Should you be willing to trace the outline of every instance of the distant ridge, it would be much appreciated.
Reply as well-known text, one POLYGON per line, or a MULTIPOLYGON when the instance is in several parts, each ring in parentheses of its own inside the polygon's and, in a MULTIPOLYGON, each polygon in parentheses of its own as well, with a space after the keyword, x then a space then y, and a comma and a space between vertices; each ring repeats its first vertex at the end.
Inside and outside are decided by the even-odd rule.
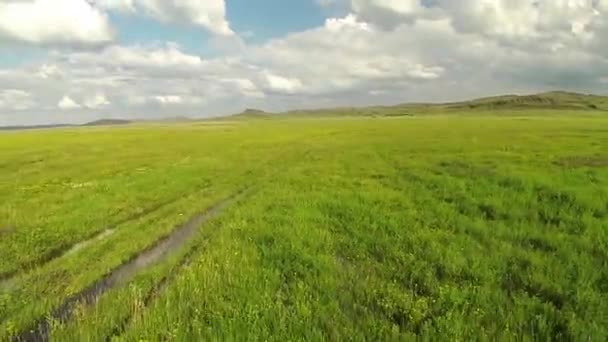
POLYGON ((123 119, 99 119, 101 120, 97 120, 83 124, 82 126, 102 126, 119 125, 123 125, 132 123, 132 121, 123 119))
POLYGON ((273 113, 269 113, 262 110, 257 109, 247 108, 242 112, 232 116, 235 117, 250 117, 248 118, 255 117, 261 118, 270 116, 274 114, 273 113))
POLYGON ((562 109, 585 110, 597 110, 599 109, 608 110, 608 97, 595 95, 561 91, 553 91, 536 94, 528 95, 507 95, 482 98, 470 101, 443 104, 445 106, 453 108, 486 109, 504 109, 531 108, 562 109))
POLYGON ((24 130, 45 129, 57 128, 66 127, 73 127, 77 125, 61 124, 50 124, 48 125, 33 125, 29 126, 25 125, 21 126, 0 126, 0 131, 9 131, 24 130))
MULTIPOLYGON (((493 111, 498 113, 503 112, 525 110, 562 110, 600 112, 608 113, 608 96, 562 91, 550 91, 536 94, 521 95, 511 94, 480 98, 468 101, 437 103, 405 103, 389 106, 345 107, 297 110, 279 113, 269 112, 260 109, 248 108, 237 114, 225 117, 214 117, 209 120, 258 118, 256 119, 268 119, 278 117, 302 117, 363 116, 384 116, 388 117, 421 115, 428 114, 448 114, 453 113, 493 111)), ((59 128, 64 127, 125 125, 140 122, 163 122, 167 123, 196 121, 200 120, 181 116, 152 120, 100 119, 80 125, 64 124, 56 124, 24 126, 10 126, 0 127, 0 131, 59 128)))
POLYGON ((307 117, 322 116, 327 117, 338 116, 408 116, 430 114, 448 114, 452 113, 493 111, 498 113, 510 111, 531 110, 562 110, 608 112, 608 97, 596 95, 562 91, 552 91, 535 94, 523 95, 512 94, 481 98, 466 101, 439 103, 406 103, 390 106, 344 107, 302 110, 296 110, 280 113, 269 113, 257 110, 248 109, 231 117, 236 118, 269 118, 279 116, 286 116, 307 117))
POLYGON ((24 130, 45 129, 62 128, 75 127, 98 126, 102 126, 123 125, 133 123, 133 121, 121 119, 101 119, 78 125, 76 124, 59 124, 37 125, 8 126, 0 126, 0 131, 11 131, 24 130))

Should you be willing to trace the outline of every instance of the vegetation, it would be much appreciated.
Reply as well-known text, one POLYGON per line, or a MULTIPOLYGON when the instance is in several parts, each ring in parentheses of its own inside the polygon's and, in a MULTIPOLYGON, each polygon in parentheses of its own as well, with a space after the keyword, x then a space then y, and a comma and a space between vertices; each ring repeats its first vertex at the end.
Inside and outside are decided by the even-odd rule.
MULTIPOLYGON (((414 116, 309 118, 287 116, 282 120, 233 119, 229 121, 89 127, 3 133, 0 142, 0 251, 0 341, 34 328, 41 318, 49 317, 49 337, 58 340, 291 340, 386 340, 422 337, 434 340, 507 339, 572 340, 608 340, 608 206, 608 117, 600 110, 513 110, 487 115, 491 106, 461 115, 423 115, 427 110, 411 110, 414 116), (243 189, 251 189, 244 198, 226 207, 219 217, 203 224, 195 237, 159 261, 137 270, 130 280, 114 284, 95 300, 77 304, 65 318, 53 314, 63 303, 163 239, 190 218, 243 189)), ((443 109, 445 113, 466 113, 461 109, 443 109)))

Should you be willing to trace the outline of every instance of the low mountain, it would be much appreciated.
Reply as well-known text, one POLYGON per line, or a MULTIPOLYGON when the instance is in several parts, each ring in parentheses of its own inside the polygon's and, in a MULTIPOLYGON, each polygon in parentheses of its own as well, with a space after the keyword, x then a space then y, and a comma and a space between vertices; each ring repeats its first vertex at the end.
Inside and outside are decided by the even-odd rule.
POLYGON ((453 109, 480 109, 489 110, 512 109, 537 109, 570 110, 608 110, 608 97, 601 96, 560 91, 548 92, 530 95, 507 95, 492 97, 482 98, 470 101, 443 104, 442 107, 453 109))
POLYGON ((441 103, 407 103, 391 106, 344 107, 304 110, 294 110, 282 113, 269 113, 253 109, 249 109, 233 117, 240 118, 303 117, 328 117, 351 116, 389 117, 472 112, 470 113, 489 111, 498 113, 511 111, 530 110, 549 110, 598 111, 608 111, 608 97, 596 95, 561 91, 554 91, 527 95, 517 95, 513 94, 481 98, 468 101, 441 103))
POLYGON ((257 109, 247 108, 242 112, 238 114, 231 116, 231 118, 267 118, 275 114, 269 113, 265 111, 257 109))
POLYGON ((44 129, 60 128, 67 127, 71 127, 74 125, 66 124, 49 124, 47 125, 34 125, 26 126, 28 125, 18 126, 0 126, 0 131, 6 131, 23 130, 44 129))
POLYGON ((99 119, 101 120, 97 120, 83 124, 82 126, 104 126, 119 125, 123 125, 132 123, 132 121, 123 119, 99 119))

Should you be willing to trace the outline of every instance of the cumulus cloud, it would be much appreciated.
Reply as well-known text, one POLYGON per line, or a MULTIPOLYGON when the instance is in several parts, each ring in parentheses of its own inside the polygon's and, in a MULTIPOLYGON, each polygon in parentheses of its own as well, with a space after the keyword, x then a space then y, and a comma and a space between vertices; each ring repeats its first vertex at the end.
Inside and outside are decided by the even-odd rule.
POLYGON ((65 110, 68 110, 81 108, 81 105, 76 102, 68 96, 66 95, 57 103, 58 108, 65 110))
POLYGON ((429 16, 433 12, 429 7, 425 6, 421 0, 400 0, 396 1, 392 0, 352 0, 351 5, 352 11, 358 15, 362 21, 369 21, 379 26, 393 28, 397 26, 402 22, 413 22, 414 20, 429 16))
MULTIPOLYGON (((556 89, 591 92, 608 92, 608 40, 608 0, 463 0, 458 2, 445 0, 322 0, 324 6, 340 3, 344 11, 318 26, 257 43, 202 56, 169 42, 122 45, 108 43, 98 49, 61 50, 50 53, 46 60, 20 66, 0 69, 0 119, 27 122, 88 121, 101 117, 141 117, 154 118, 179 115, 204 116, 233 113, 249 107, 273 110, 418 101, 446 101, 501 93, 528 92, 556 89)), ((97 0, 91 9, 102 14, 109 11, 146 15, 163 21, 195 24, 224 35, 230 33, 205 22, 193 23, 196 11, 216 12, 220 28, 226 23, 223 3, 210 1, 97 0)))
POLYGON ((230 36, 234 34, 226 17, 226 6, 224 0, 207 0, 203 1, 197 0, 97 0, 96 3, 99 7, 111 10, 116 10, 128 13, 140 13, 164 22, 171 23, 186 23, 203 27, 216 34, 230 36))
POLYGON ((367 23, 359 21, 356 15, 350 14, 343 18, 330 18, 326 20, 325 25, 325 30, 332 32, 339 32, 345 29, 352 28, 366 31, 370 31, 369 25, 367 23))
POLYGON ((8 118, 13 124, 68 121, 85 122, 101 117, 158 118, 169 115, 188 115, 193 116, 225 114, 239 111, 246 106, 259 106, 265 95, 264 87, 261 83, 262 73, 253 66, 233 56, 204 59, 200 56, 187 53, 174 43, 125 46, 111 45, 100 50, 72 52, 68 51, 58 51, 52 54, 42 63, 13 68, 0 69, 0 89, 11 88, 27 89, 40 104, 31 108, 30 112, 17 116, 4 106, 0 111, 0 118, 8 118), (66 110, 57 113, 57 108, 66 110))
POLYGON ((61 70, 59 69, 57 65, 47 64, 43 64, 39 69, 37 75, 39 77, 44 79, 55 78, 61 77, 61 70))
POLYGON ((89 96, 84 99, 83 103, 86 108, 92 109, 96 109, 104 107, 110 105, 110 103, 104 94, 100 93, 97 93, 97 94, 89 96))
POLYGON ((266 96, 263 90, 250 79, 240 78, 225 78, 220 80, 228 86, 228 87, 233 88, 242 96, 246 98, 265 98, 266 96))
POLYGON ((135 0, 98 0, 94 2, 98 7, 109 10, 115 10, 127 12, 135 12, 136 8, 135 4, 135 0))
POLYGON ((113 40, 114 34, 106 14, 84 0, 3 0, 0 4, 0 38, 33 44, 90 45, 96 45, 105 44, 113 40))
POLYGON ((175 104, 180 104, 184 101, 183 100, 180 95, 165 95, 161 96, 154 96, 153 99, 159 103, 164 105, 175 104))
POLYGON ((332 18, 327 20, 323 26, 313 29, 293 34, 283 38, 273 40, 261 46, 250 49, 245 58, 250 64, 266 66, 268 71, 263 75, 263 84, 271 91, 289 94, 325 95, 360 89, 369 85, 393 87, 399 82, 417 82, 440 78, 444 72, 443 67, 419 54, 416 38, 418 34, 426 34, 425 29, 420 27, 416 32, 401 31, 389 33, 374 29, 353 15, 348 15, 342 18, 332 18))
POLYGON ((565 41, 570 44, 586 43, 599 37, 594 31, 599 26, 604 26, 608 19, 606 0, 463 0, 459 1, 445 0, 332 0, 336 2, 344 2, 356 17, 384 29, 394 29, 402 24, 412 24, 419 20, 449 20, 454 29, 461 33, 478 35, 499 41, 504 44, 526 48, 538 47, 550 49, 565 41))
POLYGON ((579 44, 590 38, 588 29, 596 22, 608 19, 598 12, 598 3, 593 0, 566 0, 554 1, 544 0, 538 1, 522 0, 510 1, 504 0, 482 1, 467 0, 458 6, 451 1, 441 0, 438 5, 452 21, 455 28, 461 32, 475 33, 513 45, 520 45, 528 47, 540 44, 548 49, 556 41, 572 44, 579 44))
POLYGON ((284 92, 290 94, 295 94, 298 90, 302 89, 303 85, 299 79, 295 78, 287 78, 282 76, 276 75, 269 73, 268 72, 265 76, 267 84, 270 90, 280 92, 284 92))
POLYGON ((179 46, 174 43, 168 43, 161 46, 143 46, 139 45, 131 46, 127 46, 113 45, 108 47, 100 52, 93 53, 87 52, 73 53, 67 56, 68 61, 73 64, 96 64, 100 62, 106 65, 111 65, 124 68, 184 68, 189 70, 201 66, 204 62, 201 57, 187 54, 181 51, 179 46))
POLYGON ((187 24, 202 27, 217 35, 226 36, 235 36, 226 17, 226 8, 224 0, 207 0, 203 1, 193 0, 1 0, 0 5, 0 40, 25 43, 35 45, 48 45, 73 47, 82 46, 97 46, 109 44, 115 39, 116 31, 113 27, 108 13, 112 11, 128 14, 148 16, 162 22, 176 24, 187 24))
MULTIPOLYGON (((418 69, 432 72, 416 72, 415 67, 401 77, 418 75, 433 80, 434 89, 441 94, 465 94, 464 89, 477 86, 478 94, 491 87, 498 91, 529 90, 533 91, 550 87, 598 91, 599 79, 605 76, 608 51, 608 42, 602 38, 608 36, 608 0, 464 0, 460 1, 442 0, 325 0, 319 2, 323 6, 341 5, 349 13, 343 22, 362 22, 375 30, 383 31, 377 41, 373 42, 379 52, 368 60, 372 62, 380 56, 385 59, 380 64, 389 67, 395 74, 399 74, 400 65, 423 65, 418 69), (398 53, 400 63, 390 62, 386 55, 394 44, 409 52, 398 53), (462 89, 456 90, 443 87, 451 83, 460 83, 462 89)), ((356 69, 361 74, 373 76, 368 64, 356 69)))
POLYGON ((7 89, 5 90, 0 90, 0 109, 3 109, 19 111, 25 110, 31 108, 34 104, 31 94, 23 90, 17 89, 7 89))

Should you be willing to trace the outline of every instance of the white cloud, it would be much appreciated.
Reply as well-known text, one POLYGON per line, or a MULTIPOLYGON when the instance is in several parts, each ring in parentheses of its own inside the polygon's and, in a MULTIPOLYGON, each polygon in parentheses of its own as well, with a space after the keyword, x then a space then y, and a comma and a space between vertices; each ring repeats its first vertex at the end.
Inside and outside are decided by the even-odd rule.
POLYGON ((528 0, 489 0, 483 1, 465 0, 457 5, 453 1, 441 0, 438 5, 452 21, 455 28, 460 31, 480 34, 495 39, 503 40, 510 43, 516 43, 516 40, 523 40, 524 43, 557 40, 566 40, 570 41, 583 39, 586 28, 596 20, 607 20, 598 15, 597 6, 594 0, 540 0, 536 1, 528 0))
POLYGON ((186 54, 180 51, 179 46, 173 43, 168 43, 161 47, 147 46, 132 46, 128 47, 116 45, 110 46, 99 53, 76 53, 69 56, 70 61, 75 64, 84 63, 97 63, 101 60, 106 64, 124 67, 143 67, 160 68, 173 67, 194 68, 202 65, 203 61, 200 57, 186 54))
POLYGON ((352 3, 353 8, 358 11, 366 11, 364 10, 371 7, 375 7, 389 11, 395 12, 404 15, 414 15, 422 12, 425 8, 420 0, 376 0, 372 1, 366 0, 353 0, 352 3))
POLYGON ((68 110, 81 108, 81 105, 80 105, 68 96, 66 95, 61 99, 57 105, 57 107, 64 110, 68 110))
POLYGON ((30 93, 19 89, 6 89, 4 90, 0 89, 0 109, 4 109, 11 110, 20 111, 28 109, 34 106, 34 102, 30 93))
POLYGON ((83 103, 86 108, 93 109, 97 109, 110 105, 110 103, 104 94, 100 93, 95 94, 84 99, 83 103))
POLYGON ((133 12, 136 10, 135 5, 135 0, 97 0, 95 3, 98 7, 110 10, 126 11, 133 12))
POLYGON ((44 79, 61 77, 61 71, 57 65, 48 64, 44 64, 39 68, 38 75, 39 77, 44 79))
POLYGON ((0 36, 6 39, 34 44, 98 45, 107 43, 113 40, 113 33, 107 15, 83 0, 3 0, 0 4, 0 36))
POLYGON ((153 97, 154 100, 163 105, 178 104, 184 103, 183 102, 183 100, 181 96, 177 95, 164 95, 162 96, 157 96, 153 97))
POLYGON ((440 67, 428 67, 421 64, 417 64, 413 66, 410 66, 410 70, 409 70, 407 75, 415 79, 430 80, 436 79, 441 77, 442 73, 444 72, 444 68, 440 67))
POLYGON ((154 95, 150 96, 140 95, 131 95, 126 99, 129 104, 133 106, 160 105, 162 109, 163 107, 176 106, 195 106, 203 104, 205 102, 203 98, 199 96, 191 94, 178 95, 172 94, 165 94, 163 95, 154 95))
POLYGON ((354 14, 350 14, 343 18, 331 18, 327 19, 325 23, 325 27, 328 31, 333 32, 339 32, 346 28, 351 28, 369 31, 370 29, 367 23, 359 21, 357 17, 354 14))
POLYGON ((527 49, 531 47, 549 49, 558 41, 567 41, 572 44, 581 43, 598 37, 592 33, 594 29, 608 21, 606 0, 462 0, 458 1, 448 0, 334 0, 340 2, 346 2, 351 10, 359 19, 386 29, 393 29, 401 24, 412 24, 419 20, 441 20, 448 19, 456 30, 462 33, 479 35, 511 45, 527 49))
MULTIPOLYGON (((170 42, 142 43, 126 46, 108 44, 98 49, 53 51, 46 60, 0 70, 0 89, 24 89, 28 95, 2 93, 0 109, 0 122, 90 121, 101 117, 154 118, 179 115, 204 116, 238 112, 245 108, 280 110, 315 107, 393 103, 408 101, 446 101, 501 93, 530 92, 554 89, 608 93, 608 39, 608 0, 598 2, 585 0, 536 0, 537 6, 530 0, 465 0, 454 2, 445 0, 403 1, 375 0, 328 0, 325 4, 341 2, 346 10, 317 27, 249 45, 242 43, 232 49, 213 50, 215 54, 203 57, 170 42), (75 116, 75 111, 56 111, 57 106, 67 109, 87 108, 75 116), (23 99, 20 106, 14 104, 19 96, 23 99)), ((166 19, 160 19, 153 9, 198 4, 136 0, 107 0, 95 4, 97 11, 120 11, 144 14, 169 22, 192 23, 185 15, 162 9, 166 19)))
POLYGON ((373 89, 375 90, 371 90, 370 89, 369 94, 373 96, 377 96, 386 94, 386 91, 382 90, 377 90, 373 89))
POLYGON ((108 44, 115 39, 115 31, 110 22, 108 11, 117 11, 129 14, 142 14, 162 22, 173 24, 187 24, 202 27, 217 35, 224 36, 235 36, 226 17, 226 8, 224 0, 207 0, 203 1, 195 0, 0 0, 0 41, 11 41, 37 45, 73 46, 96 46, 108 44))
POLYGON ((237 78, 232 79, 225 79, 224 82, 232 86, 236 87, 241 94, 243 96, 251 98, 262 98, 266 97, 265 93, 254 83, 249 79, 237 78))
POLYGON ((401 21, 412 21, 430 13, 431 12, 427 7, 423 6, 422 1, 418 0, 352 0, 351 5, 352 11, 358 15, 362 20, 369 21, 375 24, 386 27, 394 27, 401 21))
POLYGON ((324 95, 352 91, 372 83, 377 87, 382 83, 393 88, 396 80, 413 82, 437 79, 443 75, 444 67, 437 65, 432 65, 433 61, 421 56, 415 38, 419 35, 435 34, 430 30, 422 27, 415 30, 401 30, 397 32, 386 32, 374 29, 353 15, 348 15, 344 17, 328 19, 323 27, 293 34, 281 39, 275 39, 249 52, 249 63, 256 65, 263 65, 267 71, 263 76, 263 82, 270 91, 292 94, 324 95))
POLYGON ((295 78, 289 78, 269 73, 268 72, 265 76, 268 86, 272 91, 283 92, 291 94, 295 93, 303 88, 303 84, 299 79, 295 78))
POLYGON ((117 0, 96 0, 97 5, 108 10, 116 10, 134 13, 141 13, 163 22, 183 24, 184 23, 203 27, 216 34, 230 36, 234 34, 226 17, 226 6, 224 0, 117 0))

